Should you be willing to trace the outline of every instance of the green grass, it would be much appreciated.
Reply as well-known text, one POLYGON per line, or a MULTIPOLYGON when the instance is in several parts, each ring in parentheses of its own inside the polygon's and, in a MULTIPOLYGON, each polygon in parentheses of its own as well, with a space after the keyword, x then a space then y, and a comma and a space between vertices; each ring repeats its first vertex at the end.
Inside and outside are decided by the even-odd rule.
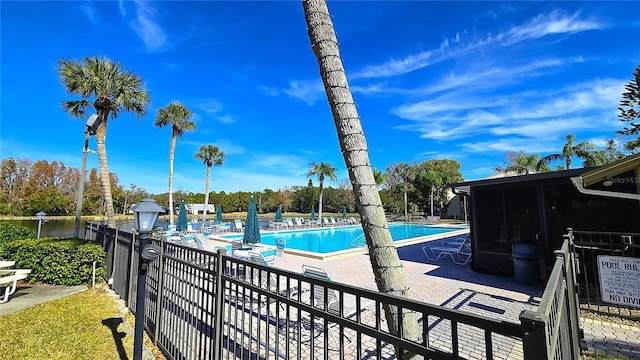
MULTIPOLYGON (((13 359, 128 359, 133 355, 133 335, 126 336, 118 311, 115 300, 107 295, 105 291, 100 289, 90 289, 83 292, 63 298, 55 300, 0 317, 0 358, 6 356, 13 359)), ((132 324, 132 316, 127 321, 132 324)), ((151 344, 145 338, 147 346, 151 344)))

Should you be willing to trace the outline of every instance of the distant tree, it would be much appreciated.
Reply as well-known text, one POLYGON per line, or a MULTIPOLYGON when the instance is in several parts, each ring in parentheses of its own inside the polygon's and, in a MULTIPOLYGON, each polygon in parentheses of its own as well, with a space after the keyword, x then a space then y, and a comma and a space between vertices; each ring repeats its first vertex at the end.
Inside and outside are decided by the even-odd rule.
POLYGON ((338 180, 335 173, 338 170, 329 163, 322 162, 318 163, 313 162, 310 164, 311 168, 307 174, 307 178, 317 177, 319 184, 319 201, 318 218, 322 220, 323 204, 323 190, 324 180, 327 178, 332 181, 338 180))
POLYGON ((69 208, 70 199, 63 194, 57 187, 50 185, 35 193, 28 199, 28 212, 32 214, 42 211, 49 215, 56 215, 60 216, 69 215, 68 207, 69 208))
POLYGON ((376 185, 380 186, 384 184, 386 180, 387 177, 386 174, 379 170, 375 168, 373 168, 373 173, 376 184, 376 185))
POLYGON ((221 166, 224 161, 224 153, 215 145, 210 144, 205 146, 201 146, 198 153, 194 155, 196 159, 202 160, 206 167, 205 197, 204 203, 203 220, 203 224, 206 220, 207 207, 209 202, 209 197, 210 175, 212 166, 221 166))
POLYGON ((559 160, 563 160, 566 165, 566 169, 570 169, 571 167, 573 157, 577 157, 585 160, 594 161, 598 158, 598 154, 590 154, 598 148, 591 141, 584 141, 574 145, 575 139, 575 135, 571 134, 566 135, 566 140, 561 153, 551 154, 541 158, 539 162, 540 166, 547 165, 552 161, 559 160))
POLYGON ((104 214, 104 193, 102 190, 102 183, 97 170, 95 169, 91 169, 88 176, 88 180, 85 184, 82 214, 87 214, 100 215, 104 214))
POLYGON ((625 93, 622 94, 622 100, 620 101, 619 114, 618 116, 622 122, 629 122, 630 126, 625 126, 625 128, 617 133, 627 136, 634 136, 635 138, 630 140, 625 143, 624 148, 629 151, 636 152, 640 145, 640 123, 634 121, 640 120, 640 65, 638 65, 633 73, 633 77, 625 86, 625 93))
POLYGON ((409 186, 412 181, 415 177, 415 173, 413 171, 413 167, 406 163, 402 162, 390 165, 387 169, 387 173, 393 178, 395 183, 400 183, 403 185, 404 203, 404 220, 409 222, 408 209, 408 198, 409 186))
MULTIPOLYGON (((344 181, 339 184, 337 191, 338 190, 340 198, 340 202, 342 206, 346 206, 348 212, 352 212, 356 211, 356 204, 355 197, 350 181, 344 181)), ((374 178, 375 176, 375 170, 374 172, 374 178)))
POLYGON ((550 171, 548 164, 540 161, 541 157, 539 154, 526 154, 522 149, 518 152, 507 152, 504 159, 505 167, 497 167, 495 172, 514 173, 520 175, 524 174, 529 175, 532 171, 543 172, 550 171))
POLYGON ((623 158, 625 156, 623 152, 621 151, 620 151, 618 142, 614 139, 607 139, 604 151, 606 159, 607 159, 607 163, 610 163, 623 158))
POLYGON ((62 84, 68 93, 79 95, 81 100, 62 101, 63 109, 76 118, 86 118, 89 106, 93 105, 101 122, 96 135, 103 194, 109 227, 115 228, 115 217, 105 143, 107 124, 110 114, 112 121, 116 119, 119 113, 123 110, 134 113, 139 118, 145 115, 146 109, 149 99, 147 90, 143 89, 143 81, 139 76, 123 69, 120 63, 116 63, 107 58, 85 57, 82 61, 70 60, 59 60, 57 70, 62 84), (93 104, 89 101, 93 98, 93 104))
POLYGON ((28 181, 32 163, 27 159, 20 159, 16 160, 12 158, 7 158, 0 161, 0 214, 13 215, 22 215, 25 205, 21 201, 25 187, 28 181))
MULTIPOLYGON (((369 252, 370 260, 378 290, 383 293, 407 297, 409 289, 398 253, 393 243, 371 167, 366 139, 347 79, 340 55, 338 43, 331 17, 325 0, 303 0, 302 4, 312 49, 319 65, 320 74, 332 113, 342 154, 348 171, 369 252)), ((417 342, 420 337, 420 326, 415 315, 411 312, 399 314, 398 307, 385 303, 383 306, 389 330, 393 334, 417 342)), ((416 354, 406 354, 401 348, 396 348, 396 357, 403 360, 418 358, 416 354)))
POLYGON ((582 154, 583 162, 583 167, 595 167, 604 165, 608 163, 607 156, 605 151, 599 150, 592 150, 594 151, 589 151, 582 154))
POLYGON ((161 128, 170 124, 172 129, 169 156, 169 165, 168 188, 169 218, 171 226, 174 224, 173 178, 173 171, 175 148, 177 138, 183 135, 185 131, 193 131, 196 127, 195 123, 191 121, 192 113, 188 108, 178 102, 174 102, 158 110, 155 122, 155 126, 161 128))
POLYGON ((460 171, 461 164, 457 160, 443 159, 432 159, 421 163, 415 166, 414 171, 415 175, 414 182, 414 187, 418 190, 420 205, 424 207, 427 202, 430 204, 430 214, 434 216, 434 202, 439 204, 440 209, 449 200, 447 191, 450 184, 464 180, 460 171), (428 194, 428 200, 426 197, 428 194))

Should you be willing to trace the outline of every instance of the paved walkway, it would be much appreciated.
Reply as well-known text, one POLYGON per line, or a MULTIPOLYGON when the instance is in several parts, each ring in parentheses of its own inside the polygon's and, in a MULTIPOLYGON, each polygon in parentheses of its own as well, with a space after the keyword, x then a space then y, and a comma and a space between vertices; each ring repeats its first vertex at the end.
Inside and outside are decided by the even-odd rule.
POLYGON ((590 319, 582 318, 581 325, 584 330, 584 345, 588 351, 598 354, 603 354, 617 356, 621 355, 629 357, 631 359, 640 359, 640 328, 638 327, 590 319))
POLYGON ((9 297, 9 301, 0 305, 0 316, 11 313, 49 301, 81 292, 87 290, 87 286, 85 285, 72 286, 54 285, 22 285, 24 286, 19 286, 15 293, 9 297))

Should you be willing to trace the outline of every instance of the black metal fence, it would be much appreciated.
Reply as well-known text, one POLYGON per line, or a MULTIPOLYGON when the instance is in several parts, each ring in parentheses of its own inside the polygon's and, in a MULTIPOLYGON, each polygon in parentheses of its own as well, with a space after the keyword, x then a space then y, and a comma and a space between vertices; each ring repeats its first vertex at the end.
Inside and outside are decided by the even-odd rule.
POLYGON ((579 313, 576 289, 573 254, 570 250, 569 241, 565 240, 561 249, 555 252, 556 260, 545 289, 544 294, 537 311, 524 311, 520 316, 524 338, 524 348, 525 360, 544 359, 577 359, 580 354, 580 343, 579 313))
MULTIPOLYGON (((270 359, 394 359, 398 353, 416 353, 427 359, 451 359, 470 358, 493 359, 521 358, 530 359, 577 359, 579 353, 578 340, 573 320, 577 320, 572 267, 566 243, 553 271, 554 281, 548 284, 539 311, 522 313, 521 324, 503 321, 333 282, 228 256, 224 251, 213 253, 172 243, 149 239, 162 248, 159 260, 150 264, 147 276, 145 312, 145 327, 150 337, 169 359, 227 359, 231 358, 270 359), (419 337, 412 340, 403 328, 410 318, 417 320, 419 337), (400 331, 391 331, 385 318, 385 309, 391 311, 400 323, 400 331)), ((89 224, 86 232, 89 238, 101 242, 107 253, 107 269, 113 287, 135 313, 135 280, 137 274, 137 251, 133 234, 89 224)))
MULTIPOLYGON (((630 260, 640 258, 640 234, 636 233, 604 232, 598 232, 578 231, 570 229, 568 234, 573 245, 576 256, 576 267, 578 283, 580 307, 584 310, 592 311, 598 313, 614 315, 618 317, 629 318, 636 321, 640 320, 640 297, 615 293, 616 284, 611 284, 611 291, 603 292, 603 285, 600 281, 601 266, 606 271, 612 270, 624 276, 625 271, 624 266, 629 267, 627 274, 637 278, 640 273, 640 261, 630 260), (599 264, 598 260, 599 256, 603 263, 599 264), (615 270, 614 267, 621 267, 615 270)), ((611 278, 611 282, 615 282, 616 278, 611 278)))

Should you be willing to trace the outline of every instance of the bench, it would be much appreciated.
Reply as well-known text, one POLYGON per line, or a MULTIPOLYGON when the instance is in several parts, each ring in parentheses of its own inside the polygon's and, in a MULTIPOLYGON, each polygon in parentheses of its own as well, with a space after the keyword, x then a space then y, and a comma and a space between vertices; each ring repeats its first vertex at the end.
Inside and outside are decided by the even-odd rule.
POLYGON ((0 276, 0 288, 4 287, 5 288, 4 292, 4 296, 0 296, 0 303, 6 303, 11 295, 16 291, 17 287, 17 283, 19 280, 23 280, 27 278, 27 274, 23 273, 11 275, 4 276, 0 276))

